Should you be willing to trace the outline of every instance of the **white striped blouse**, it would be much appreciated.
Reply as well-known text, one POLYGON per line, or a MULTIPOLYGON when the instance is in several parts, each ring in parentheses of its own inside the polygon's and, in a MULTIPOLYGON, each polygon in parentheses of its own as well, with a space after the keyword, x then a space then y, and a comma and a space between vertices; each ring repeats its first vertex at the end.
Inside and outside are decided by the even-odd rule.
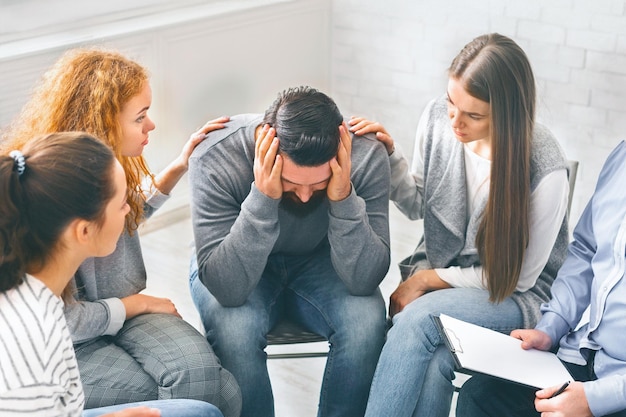
POLYGON ((63 313, 63 301, 51 292, 42 282, 31 276, 27 275, 23 283, 13 289, 0 293, 0 416, 81 416, 84 405, 84 395, 71 339, 63 313))

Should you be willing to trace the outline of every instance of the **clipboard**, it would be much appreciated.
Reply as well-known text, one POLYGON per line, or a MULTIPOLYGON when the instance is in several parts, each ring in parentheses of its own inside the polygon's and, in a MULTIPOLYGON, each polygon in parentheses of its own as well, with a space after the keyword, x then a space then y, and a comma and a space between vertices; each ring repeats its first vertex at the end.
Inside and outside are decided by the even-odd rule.
POLYGON ((541 389, 562 384, 567 381, 573 380, 572 376, 554 353, 534 349, 524 350, 521 346, 520 340, 496 331, 453 318, 441 313, 439 317, 432 316, 443 338, 455 361, 457 369, 470 373, 482 373, 528 386, 541 389))

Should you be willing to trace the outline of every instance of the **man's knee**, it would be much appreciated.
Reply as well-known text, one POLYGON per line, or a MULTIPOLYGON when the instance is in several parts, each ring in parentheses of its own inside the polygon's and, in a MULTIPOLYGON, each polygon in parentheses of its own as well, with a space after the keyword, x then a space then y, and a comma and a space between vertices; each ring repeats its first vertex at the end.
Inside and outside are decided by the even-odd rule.
POLYGON ((476 415, 476 412, 480 411, 476 406, 484 400, 483 393, 484 385, 480 383, 479 378, 471 377, 463 385, 459 393, 457 401, 457 409, 463 410, 463 415, 470 417, 476 415))
POLYGON ((268 332, 269 324, 269 319, 264 317, 260 312, 255 311, 243 305, 242 307, 230 308, 219 307, 219 311, 213 311, 212 315, 215 319, 210 321, 207 326, 206 332, 207 338, 220 357, 223 355, 246 355, 265 348, 266 344, 266 336, 268 332))
POLYGON ((384 301, 379 300, 375 297, 353 297, 350 301, 344 308, 344 312, 338 317, 333 318, 336 332, 335 339, 339 338, 348 344, 353 344, 357 346, 366 347, 369 345, 372 349, 376 349, 384 343, 386 328, 386 314, 384 301))
POLYGON ((469 378, 462 386, 457 401, 457 415, 465 417, 482 417, 492 415, 500 415, 497 410, 501 408, 498 396, 494 397, 493 393, 500 393, 499 381, 492 378, 479 375, 469 378))

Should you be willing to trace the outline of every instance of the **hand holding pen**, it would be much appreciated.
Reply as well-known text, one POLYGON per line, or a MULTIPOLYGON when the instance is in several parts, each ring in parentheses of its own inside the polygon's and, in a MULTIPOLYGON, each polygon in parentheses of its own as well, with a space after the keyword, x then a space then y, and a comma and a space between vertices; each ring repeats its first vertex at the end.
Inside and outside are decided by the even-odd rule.
POLYGON ((546 416, 563 416, 592 417, 593 415, 590 410, 584 390, 582 382, 572 381, 567 381, 557 389, 550 387, 536 392, 535 405, 536 410, 546 416))
POLYGON ((549 397, 549 399, 553 398, 564 392, 566 388, 570 385, 571 381, 567 381, 556 391, 549 397))

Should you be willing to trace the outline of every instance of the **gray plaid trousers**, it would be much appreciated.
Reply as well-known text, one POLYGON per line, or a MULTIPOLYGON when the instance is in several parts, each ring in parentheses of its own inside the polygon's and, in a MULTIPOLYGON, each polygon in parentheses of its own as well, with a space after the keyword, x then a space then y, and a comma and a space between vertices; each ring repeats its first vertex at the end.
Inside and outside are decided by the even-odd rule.
POLYGON ((241 410, 241 394, 237 383, 231 373, 224 369, 204 336, 182 319, 168 314, 144 314, 128 320, 116 336, 105 336, 74 346, 86 399, 86 408, 92 408, 139 401, 176 398, 194 399, 206 401, 218 407, 226 417, 238 417, 241 410))

